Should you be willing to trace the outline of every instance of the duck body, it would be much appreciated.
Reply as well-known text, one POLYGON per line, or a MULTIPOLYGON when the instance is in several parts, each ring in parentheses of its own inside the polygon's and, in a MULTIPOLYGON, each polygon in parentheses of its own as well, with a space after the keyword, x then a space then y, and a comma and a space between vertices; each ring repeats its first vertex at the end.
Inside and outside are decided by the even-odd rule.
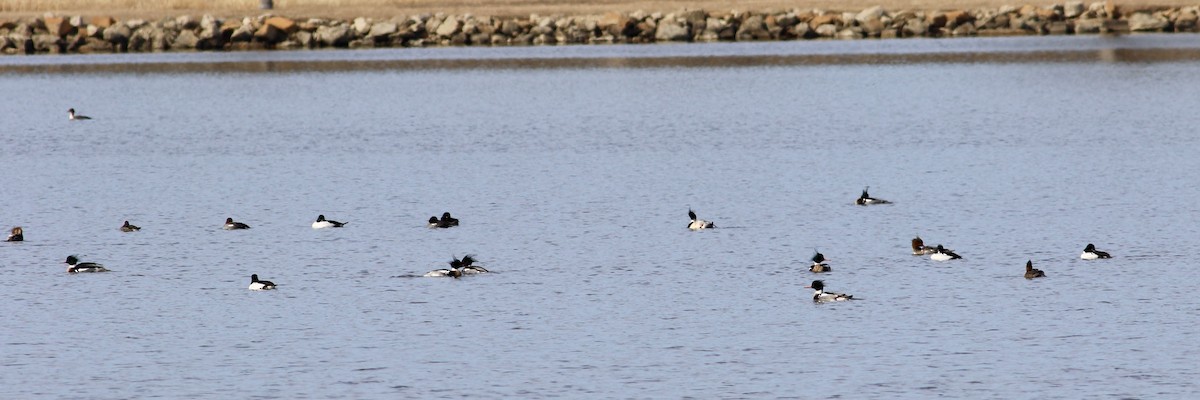
POLYGON ((814 255, 811 259, 813 265, 809 268, 810 272, 819 273, 830 272, 833 270, 825 263, 826 259, 824 255, 818 251, 814 255))
POLYGON ((862 191, 862 192, 859 198, 855 199, 855 204, 862 206, 872 205, 891 204, 891 202, 887 200, 874 198, 870 196, 868 192, 869 186, 862 191))
POLYGON ((936 248, 924 246, 923 241, 918 235, 912 241, 912 254, 915 256, 931 255, 936 253, 936 248))
POLYGON ((462 258, 461 263, 461 267, 460 271, 464 274, 478 274, 491 272, 485 268, 478 265, 474 265, 475 261, 471 255, 467 255, 462 258))
POLYGON ((432 216, 428 221, 428 227, 433 228, 448 228, 460 225, 459 224, 459 220, 451 216, 449 212, 445 212, 440 219, 436 216, 432 216))
POLYGON ((805 287, 815 290, 812 298, 814 302, 820 303, 827 302, 848 301, 852 299, 853 295, 841 293, 828 292, 824 291, 824 283, 820 280, 814 280, 810 285, 805 287))
POLYGON ((1096 250, 1094 244, 1089 243, 1085 248, 1083 253, 1081 255, 1081 259, 1085 260, 1106 259, 1112 258, 1110 254, 1106 252, 1096 250))
POLYGON ((276 289, 276 285, 270 281, 260 280, 256 274, 252 274, 251 278, 251 282, 248 289, 253 291, 272 290, 276 289))
POLYGON ((461 278, 463 275, 463 268, 462 261, 455 256, 454 259, 449 262, 451 268, 436 269, 428 272, 421 276, 426 277, 446 277, 461 278))
POLYGON ((137 226, 133 225, 128 221, 124 221, 124 224, 119 228, 123 232, 132 232, 139 231, 141 228, 137 226))
POLYGON ((67 272, 72 274, 79 273, 109 272, 103 265, 91 262, 80 262, 77 257, 73 256, 68 256, 65 262, 68 266, 67 272))
POLYGON ((336 228, 340 228, 347 224, 347 223, 340 222, 331 220, 327 220, 324 215, 319 215, 316 220, 311 225, 313 229, 336 228))
POLYGON ((963 258, 952 251, 944 248, 942 245, 937 245, 935 252, 931 255, 930 259, 936 261, 945 261, 963 258))
POLYGON ((1024 277, 1027 279, 1039 278, 1040 277, 1045 277, 1045 273, 1042 270, 1033 268, 1031 260, 1029 260, 1026 265, 1024 277))
POLYGON ((8 242, 19 242, 23 241, 23 229, 20 227, 14 227, 11 231, 6 240, 8 242))
POLYGON ((76 113, 75 109, 71 108, 68 110, 68 114, 69 120, 89 120, 93 118, 89 118, 91 117, 76 114, 76 113))
POLYGON ((227 218, 224 225, 223 224, 223 229, 228 230, 233 230, 250 229, 249 225, 240 222, 236 222, 231 218, 227 218))
POLYGON ((689 209, 688 214, 691 220, 688 226, 688 229, 693 230, 699 230, 710 229, 715 228, 715 224, 711 221, 702 220, 697 218, 697 216, 694 211, 689 209))

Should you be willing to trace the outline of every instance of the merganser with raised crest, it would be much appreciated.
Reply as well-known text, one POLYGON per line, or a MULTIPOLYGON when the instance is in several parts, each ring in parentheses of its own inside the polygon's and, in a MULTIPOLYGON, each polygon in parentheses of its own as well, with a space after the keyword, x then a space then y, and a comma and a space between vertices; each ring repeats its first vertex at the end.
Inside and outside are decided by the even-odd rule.
POLYGON ((826 259, 824 255, 818 251, 814 249, 815 253, 811 260, 813 263, 809 270, 815 273, 830 272, 832 271, 831 267, 830 267, 825 263, 826 259))
POLYGON ((891 204, 891 202, 886 200, 874 198, 870 197, 868 193, 869 185, 863 189, 863 190, 859 198, 855 202, 856 205, 860 205, 864 206, 868 205, 891 204))
POLYGON ((1027 279, 1031 279, 1040 277, 1044 277, 1046 276, 1042 270, 1033 268, 1031 259, 1026 264, 1024 277, 1027 279))
POLYGON ((852 299, 854 295, 845 294, 841 293, 827 292, 824 291, 824 284, 822 280, 814 280, 809 286, 804 287, 814 289, 813 301, 819 303, 824 302, 847 301, 852 299))
POLYGON ((696 214, 690 208, 688 214, 691 220, 688 226, 688 229, 693 230, 699 230, 715 228, 715 224, 711 221, 702 220, 698 219, 696 214))

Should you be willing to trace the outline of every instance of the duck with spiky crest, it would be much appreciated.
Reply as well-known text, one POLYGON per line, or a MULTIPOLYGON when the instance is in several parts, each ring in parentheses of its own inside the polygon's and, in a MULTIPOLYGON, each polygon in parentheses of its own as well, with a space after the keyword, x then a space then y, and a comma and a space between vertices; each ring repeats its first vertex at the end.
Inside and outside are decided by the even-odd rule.
POLYGON ((860 197, 855 200, 855 204, 863 206, 871 205, 890 204, 892 203, 887 200, 879 199, 871 197, 868 192, 870 186, 866 186, 863 190, 860 197))
POLYGON ((688 214, 691 220, 688 226, 688 229, 693 230, 699 230, 710 229, 715 228, 715 224, 711 221, 708 221, 699 219, 693 210, 689 209, 688 214))
POLYGON ((813 264, 810 268, 810 272, 819 273, 830 272, 833 270, 825 263, 826 259, 825 256, 821 253, 818 250, 814 249, 815 253, 811 259, 813 264))
POLYGON ((847 301, 852 299, 853 295, 841 293, 828 292, 824 291, 824 282, 821 280, 814 280, 810 285, 805 287, 814 289, 813 301, 818 303, 842 301, 847 301))
POLYGON ((1027 279, 1031 279, 1035 278, 1044 277, 1046 276, 1042 270, 1033 268, 1032 262, 1030 259, 1026 264, 1024 277, 1027 279))

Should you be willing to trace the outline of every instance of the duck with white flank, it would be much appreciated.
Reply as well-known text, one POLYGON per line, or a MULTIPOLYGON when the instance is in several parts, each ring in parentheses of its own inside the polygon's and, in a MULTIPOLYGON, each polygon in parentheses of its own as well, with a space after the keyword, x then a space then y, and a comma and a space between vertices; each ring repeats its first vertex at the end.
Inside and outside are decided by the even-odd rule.
POLYGON ((124 221, 124 224, 119 228, 123 232, 132 232, 139 231, 141 228, 137 226, 133 225, 128 221, 124 221))
POLYGON ((250 229, 248 225, 240 222, 236 222, 231 218, 227 218, 223 227, 223 229, 227 230, 231 230, 250 229))
POLYGON ((854 297, 848 294, 828 292, 824 292, 824 284, 822 280, 814 280, 810 286, 806 286, 805 288, 810 288, 814 290, 813 301, 819 303, 823 302, 846 301, 850 300, 854 297))
POLYGON ((333 228, 340 228, 347 224, 347 223, 340 222, 331 220, 327 220, 324 215, 319 215, 316 220, 316 221, 312 223, 312 229, 333 228))
POLYGON ((1089 243, 1085 248, 1083 253, 1081 255, 1081 259, 1085 260, 1106 259, 1112 258, 1110 254, 1106 252, 1096 250, 1094 244, 1089 243))
POLYGON ((832 271, 831 267, 830 267, 825 263, 826 259, 824 255, 818 251, 815 250, 816 252, 812 258, 813 265, 810 267, 810 271, 815 273, 830 272, 832 271))
POLYGON ((945 249, 940 243, 936 248, 935 252, 931 256, 931 260, 938 261, 945 261, 957 259, 961 259, 962 257, 958 255, 951 250, 945 249))
POLYGON ((936 252, 936 248, 932 247, 928 247, 923 244, 923 240, 918 236, 913 239, 911 243, 912 247, 912 254, 916 256, 930 255, 936 252))
POLYGON ((12 242, 18 242, 23 241, 23 229, 19 226, 13 228, 5 241, 12 242))
POLYGON ((105 272, 109 271, 101 264, 90 262, 80 262, 76 256, 72 255, 67 257, 65 262, 68 266, 67 272, 72 274, 77 273, 82 273, 105 272))
POLYGON ((1033 268, 1031 260, 1029 260, 1026 265, 1024 277, 1027 279, 1031 279, 1035 278, 1044 277, 1046 276, 1042 270, 1033 268))
POLYGON ((465 255, 461 261, 461 269, 460 269, 463 274, 473 274, 488 273, 489 271, 482 266, 474 265, 475 259, 470 255, 465 255))
POLYGON ((76 113, 75 109, 71 108, 68 110, 68 114, 69 120, 89 120, 93 118, 89 118, 91 117, 76 114, 76 113))
POLYGON ((271 290, 276 289, 276 285, 270 281, 260 280, 256 274, 252 274, 251 278, 251 282, 248 288, 250 290, 256 291, 267 290, 271 290))
POLYGON ((691 220, 688 226, 688 229, 693 230, 699 230, 715 228, 715 224, 711 221, 702 220, 698 219, 696 214, 690 208, 688 214, 691 220))
POLYGON ((452 261, 449 262, 450 268, 435 269, 424 274, 423 277, 447 277, 460 278, 463 274, 463 262, 455 256, 452 261))
POLYGON ((891 202, 886 200, 874 198, 870 197, 868 193, 869 186, 865 187, 860 196, 855 202, 856 205, 860 205, 864 206, 871 205, 887 204, 891 204, 891 202))

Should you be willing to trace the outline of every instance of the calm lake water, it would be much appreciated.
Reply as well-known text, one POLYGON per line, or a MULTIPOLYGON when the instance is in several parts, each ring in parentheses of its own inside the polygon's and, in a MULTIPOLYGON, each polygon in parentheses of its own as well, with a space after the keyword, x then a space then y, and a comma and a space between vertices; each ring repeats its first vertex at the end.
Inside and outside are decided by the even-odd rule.
POLYGON ((1197 35, 687 45, 24 57, 0 57, 0 147, 3 151, 1 227, 24 226, 26 242, 0 244, 0 398, 819 398, 1194 398, 1200 394, 1200 301, 1194 260, 1199 243, 1200 59, 1197 35), (470 252, 495 273, 456 280, 414 277, 470 252), (956 250, 966 258, 942 264, 909 254, 909 240, 916 235, 956 250), (807 284, 816 279, 861 301, 813 305, 807 284), (110 273, 68 275, 62 262, 70 254, 109 266, 110 273), (862 208, 851 204, 866 185, 894 205, 862 208), (448 210, 463 222, 455 229, 429 230, 423 221, 448 210), (828 257, 834 272, 817 276, 806 269, 815 248, 828 257), (1114 254, 1112 260, 1082 261, 1078 256, 1089 241, 1114 254), (688 208, 719 226, 712 231, 688 232, 688 208), (344 229, 312 230, 309 225, 318 214, 349 223, 344 229), (247 291, 251 273, 280 284, 274 292, 247 291), (1049 276, 1032 282, 1021 277, 1026 259, 1049 276), (221 231, 226 216, 253 226, 247 231, 221 231), (144 228, 139 233, 118 232, 124 219, 144 228), (67 121, 70 106, 94 120, 67 121))

